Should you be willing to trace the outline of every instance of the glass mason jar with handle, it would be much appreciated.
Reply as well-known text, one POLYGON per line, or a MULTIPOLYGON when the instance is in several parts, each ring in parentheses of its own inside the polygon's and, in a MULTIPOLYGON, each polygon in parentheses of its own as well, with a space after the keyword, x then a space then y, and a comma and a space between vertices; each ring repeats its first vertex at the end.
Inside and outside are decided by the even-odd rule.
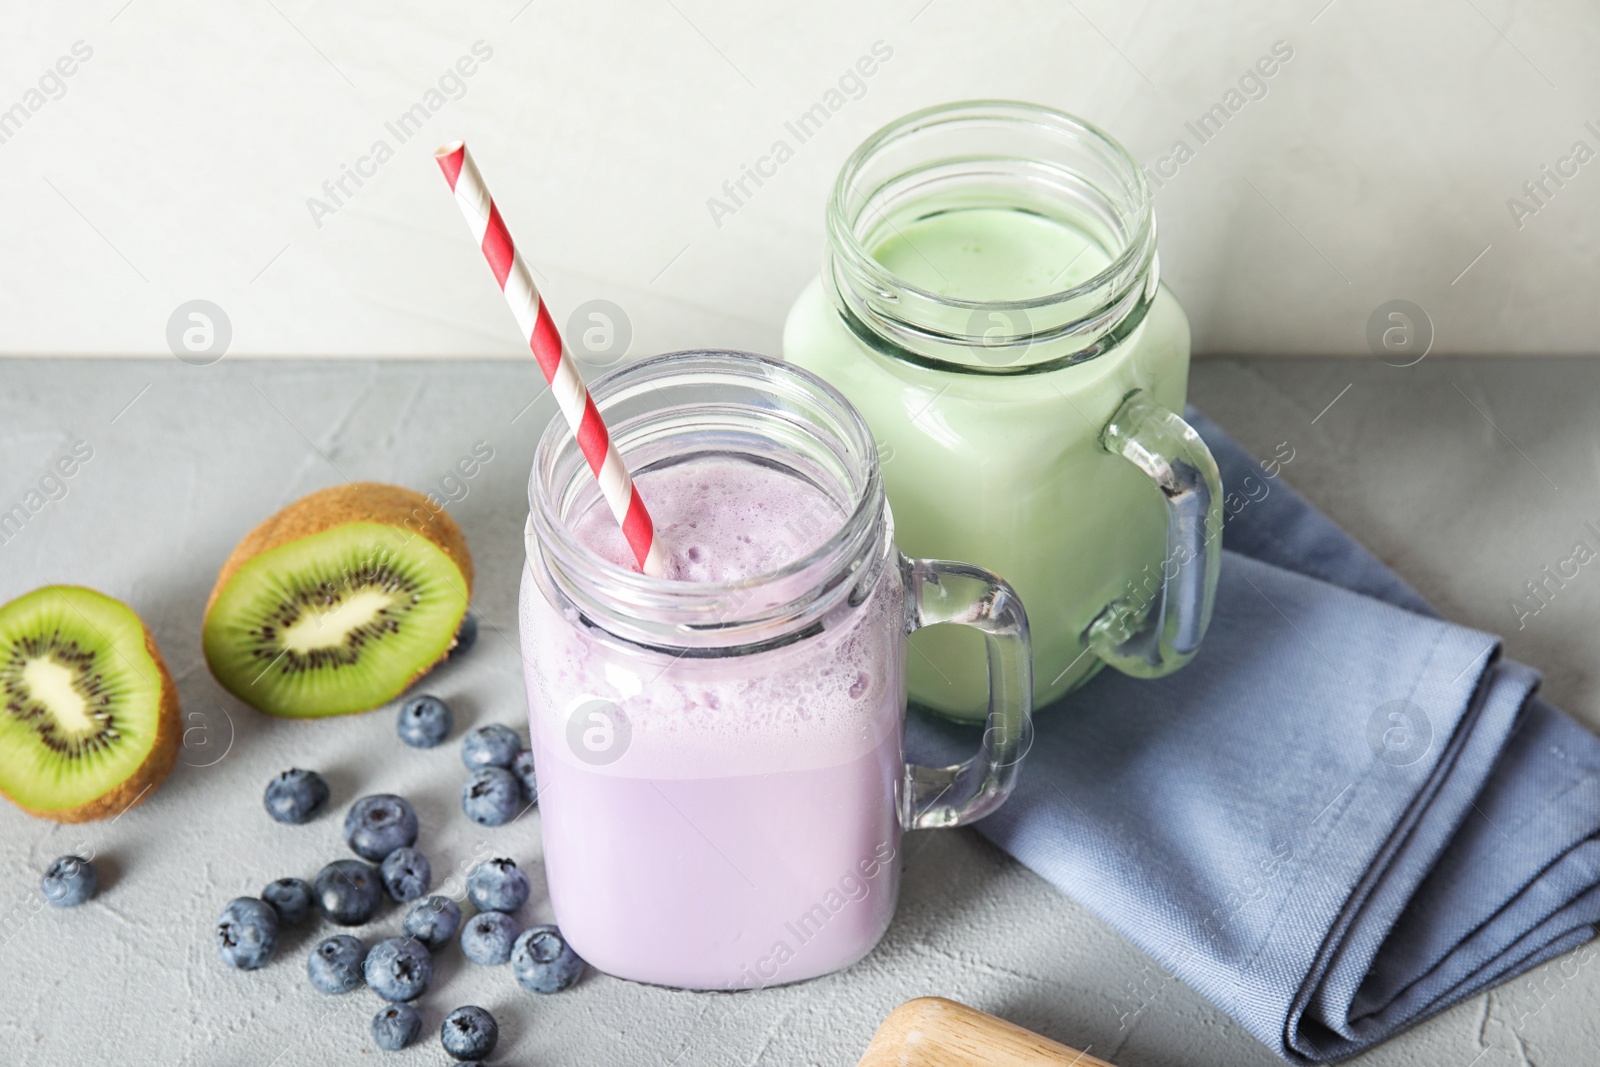
MULTIPOLYGON (((1191 339, 1184 311, 1159 280, 1155 222, 1148 188, 1134 160, 1103 131, 1064 113, 1022 103, 991 101, 939 106, 906 116, 870 137, 844 164, 827 207, 828 242, 821 275, 798 297, 784 328, 784 356, 834 384, 864 415, 884 456, 884 481, 907 552, 971 561, 1007 578, 1029 607, 1038 706, 1050 702, 1106 665, 1145 678, 1176 670, 1194 655, 1209 623, 1220 557, 1221 485, 1214 459, 1180 414, 1186 394, 1191 339)), ((983 717, 983 656, 966 633, 939 626, 913 635, 908 669, 911 698, 953 718, 983 717)))
POLYGON ((993 811, 1011 792, 1031 731, 1031 668, 1026 614, 1008 585, 979 567, 901 555, 872 439, 858 413, 831 386, 782 360, 725 352, 688 352, 646 359, 593 382, 592 395, 649 508, 670 569, 664 577, 648 577, 619 564, 627 552, 572 434, 556 419, 540 440, 532 473, 520 623, 549 892, 559 925, 578 953, 603 971, 634 980, 695 989, 747 988, 802 980, 847 966, 871 950, 887 928, 897 898, 901 829, 963 825, 993 811), (988 726, 972 759, 944 769, 906 765, 903 755, 906 634, 932 622, 969 627, 986 644, 988 726), (751 559, 781 563, 749 574, 751 559))

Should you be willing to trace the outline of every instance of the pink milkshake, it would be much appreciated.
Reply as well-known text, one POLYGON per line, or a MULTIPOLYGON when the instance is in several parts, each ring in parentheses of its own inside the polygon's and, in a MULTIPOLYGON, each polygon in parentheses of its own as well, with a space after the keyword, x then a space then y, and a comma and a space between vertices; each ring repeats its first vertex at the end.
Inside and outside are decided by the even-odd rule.
POLYGON ((1009 586, 988 571, 957 562, 906 558, 898 551, 873 437, 857 412, 822 380, 783 362, 738 352, 671 353, 634 363, 592 383, 591 394, 655 524, 655 544, 667 557, 662 576, 640 574, 576 441, 559 419, 545 431, 534 459, 520 621, 548 886, 557 921, 577 952, 602 971, 645 982, 699 989, 745 989, 798 981, 846 967, 870 951, 890 924, 899 887, 901 829, 964 825, 992 811, 1010 794, 1029 738, 1032 683, 1026 614, 1009 586), (928 768, 903 763, 907 632, 936 622, 969 626, 984 634, 990 678, 989 718, 975 755, 956 766, 928 768))
MULTIPOLYGON (((856 598, 799 635, 736 655, 695 655, 700 649, 648 649, 617 640, 558 610, 524 574, 521 626, 550 894, 562 930, 583 958, 608 973, 651 983, 709 989, 749 988, 805 979, 847 966, 871 950, 889 925, 898 891, 905 619, 901 576, 886 564, 856 598)), ((707 454, 635 476, 669 560, 665 577, 684 583, 754 583, 741 608, 785 584, 781 569, 812 554, 839 531, 848 515, 830 495, 792 471, 728 455, 707 454)), ((622 569, 632 557, 610 513, 597 504, 569 524, 579 543, 622 569)))

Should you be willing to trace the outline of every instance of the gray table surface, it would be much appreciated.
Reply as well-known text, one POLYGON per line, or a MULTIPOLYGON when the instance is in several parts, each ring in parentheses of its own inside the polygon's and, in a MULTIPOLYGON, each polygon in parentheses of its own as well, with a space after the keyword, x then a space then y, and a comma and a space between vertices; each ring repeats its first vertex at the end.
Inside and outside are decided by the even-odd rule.
MULTIPOLYGON (((367 1031, 379 1001, 368 990, 330 999, 309 988, 301 961, 317 934, 291 931, 272 966, 255 973, 232 972, 216 959, 211 928, 222 903, 286 874, 305 877, 344 852, 337 815, 359 794, 397 791, 416 803, 425 847, 441 879, 487 848, 519 859, 536 881, 526 920, 547 920, 536 814, 490 832, 470 825, 458 811, 461 768, 454 743, 421 753, 398 743, 389 711, 318 722, 271 721, 232 700, 208 676, 198 642, 202 607, 219 565, 240 535, 275 508, 342 477, 435 487, 478 440, 496 453, 451 509, 467 532, 479 571, 475 603, 486 624, 477 651, 427 684, 455 705, 458 725, 525 722, 514 618, 525 482, 535 436, 553 409, 529 364, 224 362, 205 368, 169 361, 0 363, 0 511, 19 500, 75 441, 88 441, 94 455, 0 552, 0 600, 50 581, 89 584, 128 601, 147 619, 179 684, 187 730, 180 764, 162 790, 113 822, 59 827, 0 803, 0 1061, 9 1063, 270 1064, 443 1061, 435 1033, 444 1013, 463 1002, 489 1006, 504 1028, 496 1063, 661 1065, 854 1064, 880 1019, 903 1000, 933 993, 963 1000, 1128 1067, 1238 1067, 1279 1062, 1238 1027, 1069 900, 970 831, 917 832, 908 839, 903 897, 892 929, 877 950, 850 971, 796 986, 736 996, 676 992, 593 976, 556 998, 520 992, 506 968, 475 968, 450 949, 422 1006, 427 1040, 402 1054, 378 1054, 367 1031), (293 764, 317 767, 333 785, 332 811, 304 828, 277 826, 261 810, 261 789, 272 774, 293 764), (104 883, 98 899, 72 912, 41 906, 36 880, 55 855, 93 849, 104 883)), ((1258 452, 1287 440, 1296 452, 1284 475, 1457 620, 1506 634, 1509 653, 1544 668, 1548 694, 1592 727, 1600 727, 1600 680, 1592 667, 1600 587, 1587 570, 1520 629, 1511 602, 1542 567, 1568 555, 1585 522, 1600 521, 1600 361, 1428 361, 1403 370, 1367 360, 1210 360, 1194 366, 1191 399, 1258 452)), ((1369 1065, 1582 1064, 1600 1059, 1600 972, 1568 959, 1452 1010, 1359 1059, 1369 1065)), ((391 910, 374 925, 386 937, 401 918, 391 910)))

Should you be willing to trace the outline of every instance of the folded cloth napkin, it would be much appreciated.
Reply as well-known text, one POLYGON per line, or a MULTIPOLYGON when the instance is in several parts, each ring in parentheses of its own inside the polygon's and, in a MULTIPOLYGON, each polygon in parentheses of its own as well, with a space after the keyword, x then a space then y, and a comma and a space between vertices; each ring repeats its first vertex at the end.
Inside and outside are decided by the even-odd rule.
MULTIPOLYGON (((1259 464, 1202 416, 1189 415, 1218 460, 1230 498, 1215 616, 1201 651, 1189 665, 1163 680, 1135 680, 1107 670, 1036 717, 1036 737, 1014 796, 978 830, 1071 896, 1293 1063, 1340 1060, 1592 938, 1600 912, 1600 739, 1535 694, 1536 672, 1501 657, 1496 637, 1443 621, 1419 595, 1284 484, 1276 464, 1259 464)), ((973 744, 970 728, 917 716, 908 731, 911 754, 922 762, 951 761, 973 744)), ((1130 998, 1124 1021, 1137 1014, 1158 983, 1130 998)))

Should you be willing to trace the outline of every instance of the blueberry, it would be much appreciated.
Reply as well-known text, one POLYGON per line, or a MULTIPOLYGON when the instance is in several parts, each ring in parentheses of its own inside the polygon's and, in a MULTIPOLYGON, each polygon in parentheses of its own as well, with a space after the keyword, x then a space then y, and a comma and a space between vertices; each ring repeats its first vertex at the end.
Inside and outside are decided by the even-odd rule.
POLYGON ((359 860, 336 860, 323 868, 314 879, 314 894, 323 911, 331 921, 340 925, 353 926, 367 922, 377 910, 382 893, 382 877, 377 869, 359 860))
POLYGON ((463 810, 472 821, 482 826, 499 826, 513 819, 523 809, 522 786, 510 772, 500 768, 489 766, 476 770, 463 788, 462 797, 463 810))
POLYGON ((431 882, 431 865, 425 856, 414 848, 404 847, 397 849, 384 858, 380 868, 383 881, 388 893, 395 901, 404 903, 418 899, 427 891, 431 882))
POLYGON ((539 925, 524 931, 515 942, 510 960, 515 978, 521 986, 531 991, 547 994, 561 992, 575 983, 585 970, 585 963, 573 950, 554 925, 539 925))
POLYGON ((225 963, 242 970, 258 969, 268 962, 276 946, 278 927, 278 914, 269 904, 257 898, 239 897, 229 902, 222 912, 216 928, 216 941, 219 952, 225 963))
POLYGON ((487 766, 506 768, 511 765, 516 755, 523 748, 519 735, 512 729, 501 724, 489 724, 470 732, 462 739, 461 756, 466 769, 474 771, 487 766))
POLYGON ((525 749, 518 753, 509 769, 522 785, 525 803, 531 805, 537 803, 537 784, 534 758, 531 749, 525 749))
POLYGON ((457 1060, 481 1059, 491 1054, 497 1043, 499 1034, 498 1027, 492 1015, 481 1007, 469 1005, 455 1009, 447 1016, 441 1027, 441 1042, 446 1052, 457 1060))
POLYGON ((396 849, 413 845, 418 837, 418 821, 412 806, 400 796, 382 794, 363 797, 354 803, 347 814, 344 825, 344 838, 351 849, 364 858, 376 862, 382 860, 396 849))
POLYGON ((379 1011, 372 1021, 372 1036, 379 1048, 388 1051, 397 1051, 409 1045, 420 1033, 422 1021, 420 1015, 414 1007, 405 1003, 390 1003, 379 1011))
POLYGON ((367 947, 361 940, 351 935, 341 934, 326 939, 319 943, 307 957, 307 974, 312 986, 324 994, 343 994, 357 988, 363 981, 363 964, 367 954, 367 947))
POLYGON ((280 774, 269 782, 265 790, 264 801, 267 812, 280 823, 303 824, 315 817, 328 802, 331 793, 326 782, 317 772, 294 768, 280 774))
POLYGON ((460 941, 463 952, 471 962, 487 966, 503 964, 508 960, 518 931, 515 921, 503 912, 489 911, 477 914, 468 920, 462 931, 460 941))
POLYGON ((415 903, 406 916, 404 926, 406 933, 430 949, 437 949, 454 938, 461 922, 461 912, 456 902, 446 897, 435 895, 415 903))
POLYGON ((453 724, 453 715, 447 704, 438 698, 430 695, 421 695, 408 700, 402 705, 397 720, 397 731, 401 740, 413 748, 430 748, 439 744, 448 736, 453 724))
POLYGON ((395 937, 380 941, 368 952, 364 965, 364 975, 367 985, 383 999, 397 1002, 413 1000, 427 990, 433 975, 432 961, 426 949, 419 943, 411 939, 395 937))
POLYGON ((260 897, 276 909, 281 923, 289 925, 296 925, 304 921, 310 914, 313 901, 312 886, 300 878, 287 877, 276 880, 265 887, 260 897))
POLYGON ((466 885, 468 895, 474 905, 481 911, 515 912, 528 898, 531 888, 529 880, 512 859, 493 858, 476 865, 468 875, 466 885))
POLYGON ((50 903, 62 907, 69 907, 81 904, 93 897, 98 889, 98 876, 95 868, 87 858, 69 855, 58 858, 52 862, 40 882, 41 892, 50 903))
POLYGON ((466 654, 475 644, 479 634, 479 622, 475 614, 469 611, 465 615, 458 629, 455 642, 446 659, 453 660, 466 654))

